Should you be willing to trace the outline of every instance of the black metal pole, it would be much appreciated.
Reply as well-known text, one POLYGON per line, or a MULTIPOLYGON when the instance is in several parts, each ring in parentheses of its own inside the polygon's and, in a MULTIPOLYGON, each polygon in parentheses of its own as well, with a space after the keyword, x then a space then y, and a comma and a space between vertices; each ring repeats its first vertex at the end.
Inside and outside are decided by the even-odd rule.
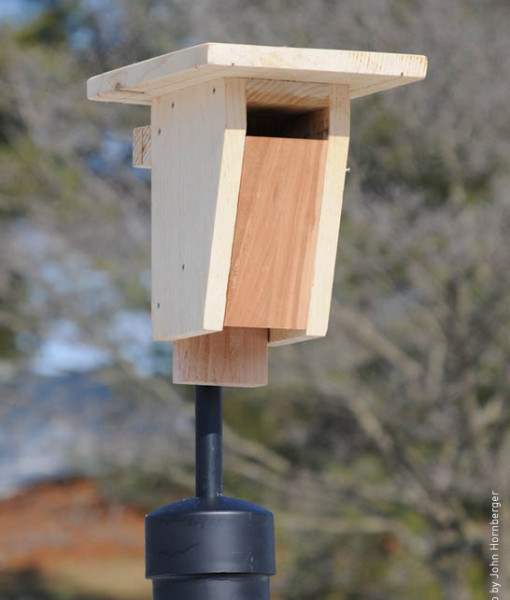
POLYGON ((222 467, 222 387, 197 385, 195 392, 195 410, 196 450, 196 497, 204 499, 213 499, 221 496, 223 484, 222 467))
POLYGON ((275 571, 273 515, 265 509, 248 502, 222 496, 222 387, 196 385, 196 497, 179 501, 161 508, 146 516, 146 576, 153 580, 153 600, 224 600, 229 597, 238 600, 270 600, 269 578, 275 571))

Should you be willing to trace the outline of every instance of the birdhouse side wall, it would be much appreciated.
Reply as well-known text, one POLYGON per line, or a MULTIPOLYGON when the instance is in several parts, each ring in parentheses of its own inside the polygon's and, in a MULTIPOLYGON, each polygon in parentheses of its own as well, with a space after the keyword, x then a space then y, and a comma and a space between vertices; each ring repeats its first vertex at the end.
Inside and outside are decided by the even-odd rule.
POLYGON ((232 247, 246 126, 244 83, 240 80, 219 79, 156 98, 153 102, 151 111, 152 217, 152 318, 154 340, 175 340, 223 330, 226 294, 232 247))

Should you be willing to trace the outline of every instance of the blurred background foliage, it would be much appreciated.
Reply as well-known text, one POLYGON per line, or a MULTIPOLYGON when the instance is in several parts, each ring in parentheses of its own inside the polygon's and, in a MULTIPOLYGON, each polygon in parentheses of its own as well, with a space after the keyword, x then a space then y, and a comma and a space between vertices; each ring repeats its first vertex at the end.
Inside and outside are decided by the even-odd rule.
MULTIPOLYGON (((92 480, 108 503, 149 509, 193 492, 192 389, 170 385, 171 345, 152 343, 150 324, 150 194, 148 173, 130 167, 131 128, 149 123, 148 108, 87 102, 84 81, 94 74, 200 42, 211 41, 417 53, 429 56, 429 75, 423 83, 354 101, 350 157, 330 329, 326 339, 271 351, 269 388, 254 391, 228 390, 225 394, 226 492, 271 507, 276 517, 279 571, 273 582, 273 597, 294 600, 420 599, 475 600, 487 598, 489 499, 493 488, 501 493, 508 522, 510 490, 510 117, 508 91, 510 71, 510 6, 506 0, 375 0, 298 2, 294 0, 8 0, 0 5, 0 209, 2 213, 0 303, 2 495, 40 479, 82 476, 92 480)), ((75 587, 50 592, 42 572, 12 571, 2 582, 4 598, 107 598, 75 587)), ((504 536, 502 556, 510 557, 510 541, 504 536)), ((8 567, 12 543, 3 558, 8 567)))

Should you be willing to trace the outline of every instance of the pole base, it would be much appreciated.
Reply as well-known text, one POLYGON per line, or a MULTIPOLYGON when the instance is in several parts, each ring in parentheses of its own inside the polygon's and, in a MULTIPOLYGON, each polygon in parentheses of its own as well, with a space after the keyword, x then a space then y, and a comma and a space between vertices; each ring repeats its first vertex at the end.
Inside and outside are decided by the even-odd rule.
POLYGON ((213 499, 194 498, 180 501, 157 510, 146 516, 146 576, 153 580, 153 600, 224 600, 229 597, 238 600, 269 600, 269 576, 275 573, 274 535, 273 516, 271 512, 248 502, 220 496, 213 499))
POLYGON ((270 594, 269 576, 263 575, 216 575, 171 577, 163 580, 153 579, 153 600, 223 600, 231 598, 238 600, 269 600, 270 594))

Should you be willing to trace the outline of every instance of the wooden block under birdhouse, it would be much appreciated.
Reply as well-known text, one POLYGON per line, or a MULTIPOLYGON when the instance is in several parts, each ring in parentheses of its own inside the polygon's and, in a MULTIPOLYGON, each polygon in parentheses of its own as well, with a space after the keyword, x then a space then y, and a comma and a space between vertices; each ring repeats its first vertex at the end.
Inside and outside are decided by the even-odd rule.
POLYGON ((211 334, 175 341, 173 347, 173 383, 189 384, 233 386, 244 387, 255 387, 267 385, 268 373, 268 329, 256 328, 245 328, 225 327, 223 331, 211 334))

